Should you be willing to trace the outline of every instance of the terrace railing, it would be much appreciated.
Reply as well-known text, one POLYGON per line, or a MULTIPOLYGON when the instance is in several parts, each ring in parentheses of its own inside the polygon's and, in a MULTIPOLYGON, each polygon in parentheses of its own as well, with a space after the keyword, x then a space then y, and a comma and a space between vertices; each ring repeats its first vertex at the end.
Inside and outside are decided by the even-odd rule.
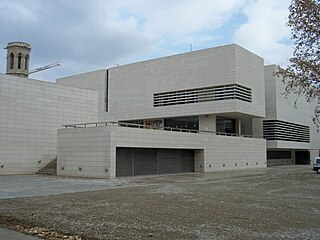
POLYGON ((176 132, 192 133, 201 134, 209 134, 225 136, 242 137, 252 138, 252 135, 231 133, 222 132, 218 132, 206 130, 186 129, 182 128, 164 127, 157 127, 146 125, 133 123, 121 122, 110 121, 106 122, 98 122, 71 124, 62 125, 65 129, 72 128, 79 128, 100 127, 106 127, 110 126, 115 127, 119 127, 136 128, 141 129, 160 130, 176 132))

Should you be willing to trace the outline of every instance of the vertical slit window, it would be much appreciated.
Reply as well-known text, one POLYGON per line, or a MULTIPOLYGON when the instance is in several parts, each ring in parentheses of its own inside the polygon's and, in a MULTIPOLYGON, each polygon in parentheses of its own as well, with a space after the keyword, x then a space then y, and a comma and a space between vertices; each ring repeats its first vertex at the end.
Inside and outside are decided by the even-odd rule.
POLYGON ((109 89, 108 84, 109 75, 109 71, 107 68, 106 72, 105 83, 105 111, 108 112, 108 87, 109 89))
POLYGON ((29 55, 26 55, 25 60, 25 70, 29 70, 28 69, 29 55))
POLYGON ((18 69, 21 69, 21 67, 22 55, 23 54, 19 53, 18 58, 18 69))
POLYGON ((13 69, 14 67, 14 55, 15 54, 11 53, 9 59, 10 57, 10 69, 13 69))

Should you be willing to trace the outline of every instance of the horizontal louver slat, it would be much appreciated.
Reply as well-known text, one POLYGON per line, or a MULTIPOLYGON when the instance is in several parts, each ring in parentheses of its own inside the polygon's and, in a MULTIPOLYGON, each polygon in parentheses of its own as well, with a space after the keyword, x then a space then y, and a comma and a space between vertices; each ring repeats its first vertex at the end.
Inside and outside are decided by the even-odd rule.
POLYGON ((302 125, 283 121, 277 120, 264 120, 263 123, 263 135, 265 139, 270 140, 281 140, 285 141, 306 142, 310 142, 310 128, 307 126, 302 125))
POLYGON ((216 101, 235 99, 247 102, 251 102, 251 89, 236 84, 228 85, 207 87, 203 88, 193 89, 184 90, 171 92, 159 93, 154 94, 154 107, 155 107, 184 104, 203 102, 216 101))

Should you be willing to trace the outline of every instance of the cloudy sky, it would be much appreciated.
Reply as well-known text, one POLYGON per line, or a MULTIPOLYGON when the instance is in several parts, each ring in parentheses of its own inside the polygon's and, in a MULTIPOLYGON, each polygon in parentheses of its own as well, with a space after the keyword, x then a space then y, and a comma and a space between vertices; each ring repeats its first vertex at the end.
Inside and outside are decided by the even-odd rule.
POLYGON ((264 58, 266 64, 274 63, 285 66, 292 50, 292 44, 290 40, 290 29, 285 25, 288 14, 288 7, 291 0, 89 0, 0 0, 0 72, 4 73, 6 52, 3 48, 11 41, 24 41, 30 43, 32 47, 30 69, 56 62, 60 62, 61 66, 31 75, 32 78, 54 81, 56 78, 88 71, 159 57, 190 51, 190 43, 193 50, 197 50, 232 43, 236 43, 259 55, 264 58))

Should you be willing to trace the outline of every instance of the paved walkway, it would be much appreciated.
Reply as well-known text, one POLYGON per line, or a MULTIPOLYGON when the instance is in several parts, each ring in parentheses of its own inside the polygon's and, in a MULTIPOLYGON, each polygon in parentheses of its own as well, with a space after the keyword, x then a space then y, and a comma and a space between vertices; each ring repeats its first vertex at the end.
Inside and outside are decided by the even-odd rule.
POLYGON ((0 229, 0 239, 3 240, 39 240, 40 238, 35 237, 28 235, 27 235, 13 231, 7 229, 1 228, 0 229))
MULTIPOLYGON (((115 179, 111 180, 103 179, 95 179, 73 178, 57 176, 37 175, 10 175, 6 176, 0 176, 0 199, 6 199, 20 197, 45 196, 66 193, 82 192, 115 188, 137 185, 132 179, 115 179)), ((0 240, 36 240, 43 239, 28 235, 27 235, 3 228, 0 227, 0 240)))
POLYGON ((95 179, 73 178, 56 176, 38 175, 13 175, 9 176, 0 176, 0 199, 4 199, 20 197, 43 196, 53 195, 65 193, 84 192, 89 191, 110 189, 113 188, 125 187, 131 185, 138 185, 128 179, 129 180, 113 179, 115 180, 101 179, 95 179))
POLYGON ((67 193, 84 192, 89 191, 102 190, 134 186, 139 186, 152 185, 161 183, 182 182, 205 180, 215 178, 219 178, 260 174, 266 173, 267 169, 250 169, 250 170, 208 173, 193 173, 179 174, 159 175, 139 176, 110 179, 94 179, 84 178, 68 177, 44 175, 0 175, 0 199, 6 199, 20 197, 46 196, 67 193))

